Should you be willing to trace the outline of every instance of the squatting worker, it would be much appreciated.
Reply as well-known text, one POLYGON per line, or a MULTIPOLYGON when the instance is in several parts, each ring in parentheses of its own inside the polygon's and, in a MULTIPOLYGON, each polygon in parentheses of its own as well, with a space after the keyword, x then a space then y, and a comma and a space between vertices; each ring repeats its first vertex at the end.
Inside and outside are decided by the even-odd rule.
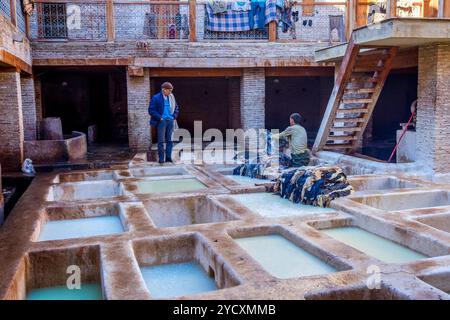
POLYGON ((310 158, 310 153, 307 147, 307 134, 305 128, 300 125, 301 120, 301 116, 297 113, 293 113, 290 117, 290 126, 284 131, 278 134, 273 135, 273 139, 286 138, 289 140, 289 147, 291 154, 292 159, 291 163, 293 167, 306 166, 309 164, 310 158))
POLYGON ((172 162, 172 151, 173 145, 172 136, 174 128, 174 122, 179 113, 179 107, 172 92, 173 90, 173 84, 166 82, 161 85, 161 91, 152 97, 148 110, 149 115, 151 116, 150 125, 156 126, 157 130, 158 154, 160 164, 167 162, 172 162), (166 143, 166 147, 164 150, 164 141, 166 143))

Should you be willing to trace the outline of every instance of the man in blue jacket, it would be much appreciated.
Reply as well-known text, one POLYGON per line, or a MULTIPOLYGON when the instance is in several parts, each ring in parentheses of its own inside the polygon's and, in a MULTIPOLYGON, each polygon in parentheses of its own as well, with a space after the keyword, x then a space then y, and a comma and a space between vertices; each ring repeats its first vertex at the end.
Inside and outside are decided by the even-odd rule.
POLYGON ((172 83, 166 82, 161 85, 161 91, 152 97, 148 110, 149 115, 151 116, 150 125, 156 126, 157 130, 158 151, 159 161, 160 164, 167 162, 172 162, 172 157, 171 159, 173 145, 172 137, 174 126, 174 120, 178 117, 179 111, 179 107, 176 102, 174 95, 172 94, 173 88, 172 83), (166 148, 164 151, 164 141, 166 144, 166 148))

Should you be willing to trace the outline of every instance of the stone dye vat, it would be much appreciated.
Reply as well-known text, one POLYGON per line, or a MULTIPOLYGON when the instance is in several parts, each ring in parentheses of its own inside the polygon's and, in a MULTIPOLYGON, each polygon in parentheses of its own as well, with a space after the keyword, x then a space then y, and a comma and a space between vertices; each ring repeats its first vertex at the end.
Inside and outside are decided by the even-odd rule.
POLYGON ((355 191, 364 191, 381 190, 404 189, 423 187, 423 185, 418 183, 395 177, 391 176, 352 176, 348 177, 349 184, 351 184, 355 191))
POLYGON ((156 199, 148 201, 145 205, 147 210, 147 212, 153 222, 158 228, 173 227, 196 224, 225 222, 239 219, 238 217, 225 207, 221 206, 219 203, 208 197, 204 196, 198 196, 182 197, 179 196, 162 199, 156 199))
POLYGON ((107 203, 99 205, 76 205, 64 207, 57 206, 45 208, 45 217, 41 222, 37 241, 57 240, 88 237, 105 235, 118 234, 128 230, 126 209, 127 205, 123 203, 107 203))
POLYGON ((167 298, 188 295, 217 290, 214 280, 204 271, 200 265, 195 262, 183 262, 185 263, 166 264, 153 266, 141 267, 141 272, 148 289, 154 298, 167 298))
POLYGON ((86 237, 122 233, 124 230, 121 220, 118 216, 103 216, 101 217, 96 217, 77 219, 53 221, 50 221, 46 223, 39 237, 38 241, 59 240, 64 239, 86 237))
POLYGON ((171 176, 190 175, 189 171, 185 169, 187 168, 176 166, 178 167, 163 167, 143 168, 131 169, 131 174, 135 177, 145 177, 166 176, 171 176))
POLYGON ((328 274, 337 271, 336 269, 300 247, 278 234, 269 234, 271 235, 256 236, 240 238, 234 240, 254 259, 268 272, 273 276, 282 279, 328 274))
POLYGON ((267 193, 253 193, 249 194, 239 194, 229 196, 249 209, 264 217, 271 218, 275 218, 287 216, 299 216, 313 214, 333 212, 335 210, 328 208, 324 208, 301 204, 292 202, 287 199, 283 199, 278 195, 267 193))
POLYGON ((26 299, 29 300, 103 300, 101 286, 98 284, 85 284, 81 285, 80 289, 70 289, 66 286, 58 286, 47 288, 43 288, 31 290, 28 294, 26 299))
POLYGON ((434 228, 445 232, 450 233, 450 213, 448 214, 437 214, 424 217, 416 219, 419 221, 419 222, 430 226, 434 228))
POLYGON ((187 192, 192 191, 196 191, 204 189, 207 189, 207 186, 195 178, 187 178, 185 179, 178 179, 156 180, 151 180, 139 181, 131 184, 136 188, 135 192, 139 194, 166 193, 187 192))
POLYGON ((33 252, 27 257, 22 260, 20 272, 15 275, 15 282, 19 284, 12 293, 16 299, 45 300, 99 300, 103 299, 99 247, 97 246, 87 246, 83 247, 38 251, 33 252), (80 288, 77 287, 78 282, 70 280, 69 276, 75 274, 76 271, 80 275, 80 288))
POLYGON ((227 175, 228 178, 231 179, 236 182, 243 185, 252 185, 260 183, 265 183, 270 182, 270 180, 264 179, 260 179, 243 176, 233 175, 227 175))
POLYGON ((390 240, 386 239, 357 227, 340 227, 340 228, 320 230, 333 238, 359 250, 370 256, 387 263, 402 263, 427 258, 426 256, 394 242, 390 240))
POLYGON ((413 209, 444 206, 450 206, 450 201, 449 192, 436 190, 438 191, 435 191, 405 192, 385 195, 369 196, 353 198, 351 199, 353 200, 371 207, 382 210, 393 211, 413 209))
POLYGON ((210 245, 203 237, 198 234, 191 234, 180 236, 167 238, 164 240, 141 240, 135 241, 133 245, 134 251, 141 273, 142 278, 145 283, 152 298, 167 298, 191 295, 232 287, 241 283, 234 274, 234 272, 216 251, 210 245))
POLYGON ((115 172, 113 171, 87 171, 89 172, 81 173, 69 173, 59 174, 54 181, 54 183, 76 182, 85 181, 92 181, 111 180, 115 178, 115 172))
POLYGON ((103 198, 110 198, 119 196, 124 194, 123 189, 120 183, 113 181, 105 180, 107 181, 96 181, 68 183, 64 183, 52 185, 49 191, 47 199, 49 201, 72 201, 103 198))

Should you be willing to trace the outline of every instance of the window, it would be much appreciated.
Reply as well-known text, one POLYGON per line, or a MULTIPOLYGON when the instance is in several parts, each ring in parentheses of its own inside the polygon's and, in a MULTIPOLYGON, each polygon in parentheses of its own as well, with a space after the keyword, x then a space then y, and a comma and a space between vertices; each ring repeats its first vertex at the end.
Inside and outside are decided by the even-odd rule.
POLYGON ((64 3, 42 3, 38 8, 39 12, 38 16, 39 18, 38 22, 39 26, 39 38, 52 39, 63 39, 67 38, 66 13, 66 7, 64 3))

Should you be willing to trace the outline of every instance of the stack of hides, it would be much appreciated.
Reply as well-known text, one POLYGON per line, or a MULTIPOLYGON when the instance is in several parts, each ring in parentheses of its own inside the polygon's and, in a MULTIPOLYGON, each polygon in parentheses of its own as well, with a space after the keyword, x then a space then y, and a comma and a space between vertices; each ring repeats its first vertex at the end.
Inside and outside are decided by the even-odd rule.
POLYGON ((329 207, 331 201, 337 198, 349 195, 354 190, 347 181, 347 178, 340 167, 302 167, 283 173, 276 181, 273 191, 282 197, 288 199, 293 202, 322 207, 329 207))

